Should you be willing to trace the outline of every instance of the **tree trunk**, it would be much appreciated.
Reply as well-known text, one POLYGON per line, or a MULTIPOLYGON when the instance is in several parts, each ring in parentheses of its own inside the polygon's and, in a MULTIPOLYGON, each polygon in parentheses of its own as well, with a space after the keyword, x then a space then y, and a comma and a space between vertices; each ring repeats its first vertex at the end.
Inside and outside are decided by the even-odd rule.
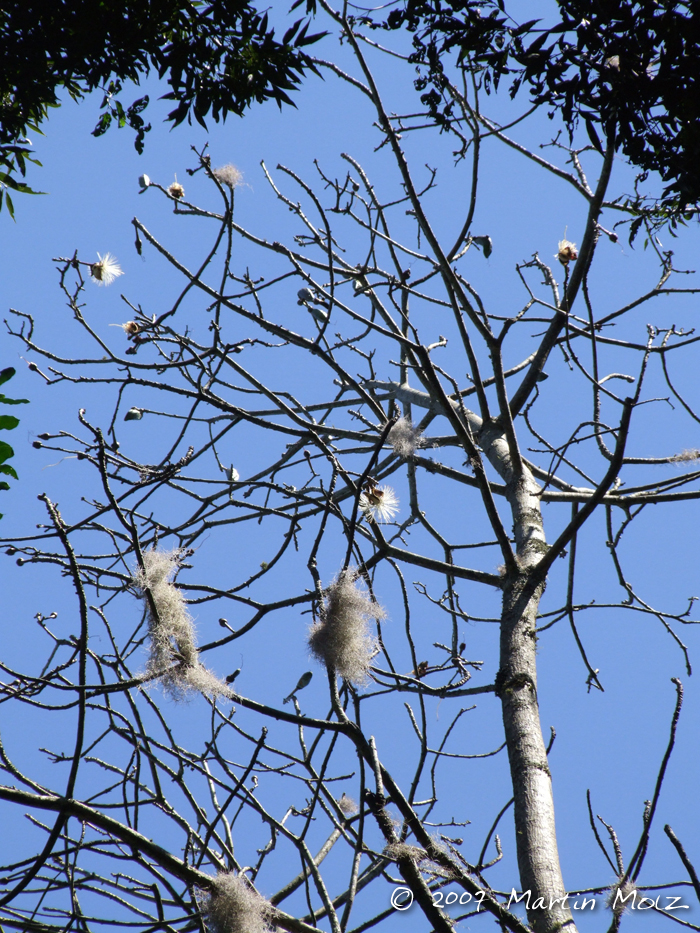
POLYGON ((543 528, 539 485, 527 467, 522 463, 519 473, 515 470, 506 439, 497 423, 492 422, 480 432, 479 440, 489 460, 507 484, 516 546, 516 569, 505 570, 500 639, 500 666, 496 681, 497 692, 502 702, 503 719, 513 787, 517 852, 522 891, 529 921, 536 933, 577 933, 569 906, 558 857, 551 776, 540 722, 537 689, 536 650, 537 643, 536 624, 539 602, 546 586, 536 575, 538 563, 548 550, 543 528))
POLYGON ((514 795, 514 812, 519 870, 528 919, 536 933, 574 932, 576 928, 568 904, 558 856, 551 777, 540 723, 537 693, 536 648, 536 617, 543 586, 533 589, 526 574, 519 574, 515 580, 509 582, 504 593, 501 629, 501 664, 498 680, 514 795))

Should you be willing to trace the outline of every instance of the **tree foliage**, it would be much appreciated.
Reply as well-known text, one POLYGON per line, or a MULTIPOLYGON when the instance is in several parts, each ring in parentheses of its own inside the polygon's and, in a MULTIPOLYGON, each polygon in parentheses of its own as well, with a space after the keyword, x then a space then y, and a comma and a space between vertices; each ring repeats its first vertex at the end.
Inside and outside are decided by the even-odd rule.
MULTIPOLYGON (((18 478, 16 471, 7 461, 14 456, 14 450, 7 442, 0 440, 0 475, 9 476, 15 479, 18 478)), ((13 430, 19 425, 19 419, 12 415, 1 413, 0 418, 0 430, 13 430)), ((8 382, 16 373, 15 368, 9 367, 0 371, 0 387, 8 382)), ((28 403, 28 399, 11 399, 0 393, 0 405, 7 405, 11 406, 28 403)), ((6 480, 0 480, 0 490, 7 491, 10 487, 6 480)))
POLYGON ((673 0, 618 0, 602 3, 597 0, 557 0, 553 25, 536 18, 519 24, 512 19, 505 0, 415 0, 408 0, 394 8, 382 24, 389 29, 407 28, 412 32, 415 50, 412 57, 423 73, 415 83, 419 90, 432 85, 421 97, 440 126, 450 123, 455 105, 446 83, 446 56, 453 52, 468 71, 478 70, 487 90, 508 75, 512 96, 523 86, 529 90, 533 103, 550 107, 550 116, 561 116, 571 135, 581 121, 597 149, 602 152, 605 140, 610 138, 634 166, 659 174, 665 183, 662 208, 682 214, 692 210, 700 198, 700 13, 695 3, 673 0))
POLYGON ((247 0, 216 0, 212 3, 172 0, 60 0, 50 4, 26 0, 3 3, 0 14, 0 164, 4 169, 0 184, 25 192, 28 188, 11 176, 17 171, 23 176, 31 151, 22 141, 30 130, 37 131, 53 106, 58 106, 62 92, 77 100, 97 89, 104 91, 103 112, 93 134, 102 135, 113 122, 136 130, 135 147, 141 153, 149 126, 142 115, 149 102, 146 95, 125 107, 117 97, 126 81, 138 83, 153 70, 171 86, 165 97, 176 104, 167 119, 176 125, 192 117, 204 125, 207 115, 218 121, 230 114, 241 115, 252 103, 273 100, 279 105, 293 103, 289 93, 296 89, 309 63, 303 49, 320 37, 308 34, 308 22, 296 21, 279 40, 266 15, 247 0))
MULTIPOLYGON (((617 0, 608 4, 590 0, 557 0, 554 24, 535 19, 522 23, 514 21, 504 0, 400 0, 383 20, 365 14, 349 18, 355 23, 411 31, 415 48, 412 59, 422 72, 416 83, 434 120, 443 127, 450 123, 455 101, 445 86, 446 63, 442 59, 452 52, 471 75, 480 72, 487 90, 508 75, 512 95, 524 84, 534 101, 562 117, 571 134, 580 120, 601 152, 607 137, 644 173, 657 172, 666 184, 661 198, 635 200, 638 211, 660 210, 674 221, 692 211, 700 197, 700 14, 690 0, 617 0)), ((184 3, 180 0, 117 3, 110 0, 63 0, 51 5, 14 0, 0 10, 0 167, 4 167, 0 182, 7 188, 32 193, 15 175, 25 176, 26 161, 37 161, 22 141, 29 129, 36 132, 63 89, 76 99, 95 89, 104 89, 103 112, 94 131, 99 136, 114 122, 136 130, 135 146, 142 152, 147 125, 142 114, 149 102, 145 95, 125 107, 118 96, 124 81, 138 82, 153 69, 171 85, 166 97, 177 104, 167 118, 176 125, 192 116, 201 123, 210 114, 216 121, 230 113, 241 115, 251 103, 269 99, 288 104, 310 62, 303 49, 321 36, 308 34, 308 22, 296 21, 279 42, 264 13, 247 0, 184 3)), ((316 2, 306 3, 308 14, 316 12, 316 2)))

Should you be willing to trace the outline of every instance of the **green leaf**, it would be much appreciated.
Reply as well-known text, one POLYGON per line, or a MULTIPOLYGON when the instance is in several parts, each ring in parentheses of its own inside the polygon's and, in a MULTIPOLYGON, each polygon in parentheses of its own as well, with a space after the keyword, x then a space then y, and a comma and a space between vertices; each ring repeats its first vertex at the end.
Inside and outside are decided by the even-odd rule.
POLYGON ((41 194, 46 194, 45 192, 35 191, 29 186, 22 182, 18 182, 8 173, 3 173, 3 177, 0 177, 2 184, 20 193, 40 195, 41 194))
POLYGON ((16 370, 12 367, 8 367, 0 371, 0 385, 1 385, 8 381, 16 374, 16 370))
POLYGON ((12 447, 4 441, 0 441, 0 463, 2 463, 11 457, 13 457, 15 453, 12 447))
POLYGON ((0 474, 9 475, 18 480, 18 475, 13 467, 8 464, 0 464, 0 474))
POLYGON ((630 227, 629 238, 629 245, 632 246, 633 242, 637 235, 642 224, 644 219, 642 215, 634 220, 630 227))
POLYGON ((605 153, 600 139, 592 121, 588 116, 584 116, 584 119, 588 135, 595 149, 602 155, 605 153))
POLYGON ((0 415, 0 430, 11 430, 15 428, 20 424, 19 419, 13 416, 7 415, 0 415))
POLYGON ((512 30, 511 35, 514 37, 518 37, 525 34, 532 29, 533 26, 541 21, 538 19, 533 19, 512 30))

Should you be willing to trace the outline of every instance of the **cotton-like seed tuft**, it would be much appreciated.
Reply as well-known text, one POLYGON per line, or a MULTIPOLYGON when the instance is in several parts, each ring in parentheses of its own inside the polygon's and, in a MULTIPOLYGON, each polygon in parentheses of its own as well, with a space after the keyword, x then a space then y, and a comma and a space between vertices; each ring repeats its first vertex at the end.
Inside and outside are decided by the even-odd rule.
POLYGON ((130 337, 134 337, 140 333, 141 329, 140 325, 134 321, 129 321, 122 324, 110 324, 109 326, 121 327, 125 334, 130 337))
POLYGON ((229 163, 219 168, 213 170, 213 175, 222 185, 226 185, 233 189, 242 184, 242 174, 234 165, 229 163))
POLYGON ((575 261, 578 257, 578 251, 576 245, 566 239, 564 239, 558 243, 558 253, 554 255, 563 265, 567 266, 570 261, 575 261))
POLYGON ((385 522, 392 521, 399 510, 399 501, 393 488, 387 485, 379 486, 372 480, 368 480, 359 500, 359 506, 365 518, 370 521, 385 522))
POLYGON ((102 257, 98 252, 98 262, 94 263, 90 265, 90 277, 99 285, 107 286, 116 278, 124 274, 116 258, 108 252, 102 257))
POLYGON ((358 811, 358 807, 356 801, 345 793, 344 792, 338 801, 338 807, 345 816, 350 816, 358 811))
POLYGON ((415 453, 416 449, 424 446, 425 442, 421 431, 414 427, 410 420, 404 416, 397 421, 391 429, 388 435, 388 441, 397 456, 408 459, 415 453))

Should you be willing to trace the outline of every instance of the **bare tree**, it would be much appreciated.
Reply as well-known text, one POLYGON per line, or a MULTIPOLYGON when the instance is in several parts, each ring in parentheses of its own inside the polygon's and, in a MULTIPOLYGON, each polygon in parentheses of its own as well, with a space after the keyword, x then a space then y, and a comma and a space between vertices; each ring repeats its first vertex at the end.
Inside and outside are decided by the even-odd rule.
MULTIPOLYGON (((167 237, 134 218, 137 249, 159 253, 183 285, 176 299, 152 310, 125 296, 131 316, 107 341, 86 310, 88 279, 107 284, 121 272, 113 257, 59 259, 60 285, 84 351, 74 358, 43 344, 39 320, 16 310, 8 323, 48 385, 74 384, 111 401, 112 417, 100 420, 81 410, 79 431, 44 434, 36 444, 80 459, 82 499, 59 507, 45 495, 46 528, 4 545, 20 564, 50 564, 75 587, 79 633, 41 614, 32 670, 4 669, 3 699, 20 715, 29 706, 53 723, 71 718, 75 744, 52 758, 67 765, 68 776, 24 773, 3 749, 1 800, 30 814, 37 847, 31 858, 6 857, 2 920, 8 929, 47 931, 120 925, 137 930, 364 930, 381 924, 412 897, 432 930, 449 931, 460 917, 484 916, 509 931, 577 929, 558 857, 550 766, 538 706, 537 648, 552 626, 569 624, 592 691, 604 686, 586 651, 582 620, 602 604, 657 621, 677 643, 688 672, 691 662, 676 629, 692 621, 693 599, 673 611, 651 605, 627 577, 619 546, 647 505, 676 509, 700 497, 697 449, 655 456, 646 389, 652 368, 664 375, 674 417, 689 425, 699 417, 673 385, 672 362, 700 339, 679 329, 639 324, 638 308, 653 315, 658 302, 695 294, 651 233, 649 262, 659 263, 658 283, 611 311, 598 308, 592 288, 601 238, 617 241, 612 224, 635 219, 610 185, 616 141, 609 136, 604 153, 555 141, 553 161, 519 143, 483 112, 477 71, 445 80, 455 113, 449 139, 471 163, 471 186, 450 239, 429 210, 436 173, 409 165, 402 136, 426 128, 425 113, 394 115, 383 103, 367 58, 382 55, 375 43, 322 3, 354 57, 354 74, 334 62, 313 61, 369 101, 396 179, 378 186, 350 153, 340 179, 318 165, 312 182, 284 165, 263 174, 294 226, 285 243, 270 214, 252 229, 239 224, 234 207, 239 174, 200 151, 191 173, 206 175, 222 206, 216 211, 188 201, 185 185, 141 184, 171 201, 179 223, 211 229, 211 246, 198 268, 189 268, 168 249, 167 237), (516 267, 524 298, 518 311, 495 307, 477 291, 474 259, 491 254, 491 238, 473 228, 484 140, 512 147, 582 199, 588 216, 574 243, 564 236, 551 257, 534 254, 516 267), (478 846, 460 839, 467 803, 438 793, 443 769, 459 767, 474 783, 483 757, 454 744, 466 698, 502 708, 503 731, 487 754, 507 751, 513 791, 478 846), (607 547, 621 595, 616 603, 604 585, 598 604, 577 601, 578 534, 594 512, 605 516, 607 547), (327 676, 324 705, 311 707, 310 674, 290 669, 289 684, 265 684, 265 657, 276 650, 278 627, 294 624, 298 642, 307 642, 315 677, 327 676), (466 623, 499 633, 499 664, 493 669, 471 654, 466 623), (566 361, 556 422, 541 417, 549 357, 566 361), (450 636, 437 643, 422 621, 427 612, 444 619, 450 636), (247 689, 239 691, 230 659, 245 651, 247 689), (517 861, 496 832, 512 815, 517 861), (384 748, 376 738, 389 721, 404 741, 384 748), (649 483, 647 466, 682 465, 649 483), (399 883, 408 890, 390 905, 387 891, 399 883), (257 468, 242 476, 242 450, 257 468), (550 505, 547 540, 542 504, 550 505)), ((669 739, 635 850, 625 854, 612 826, 598 821, 589 803, 592 830, 613 873, 611 931, 635 896, 680 710, 679 680, 669 739)), ((666 829, 699 896, 697 877, 679 839, 666 829)))

